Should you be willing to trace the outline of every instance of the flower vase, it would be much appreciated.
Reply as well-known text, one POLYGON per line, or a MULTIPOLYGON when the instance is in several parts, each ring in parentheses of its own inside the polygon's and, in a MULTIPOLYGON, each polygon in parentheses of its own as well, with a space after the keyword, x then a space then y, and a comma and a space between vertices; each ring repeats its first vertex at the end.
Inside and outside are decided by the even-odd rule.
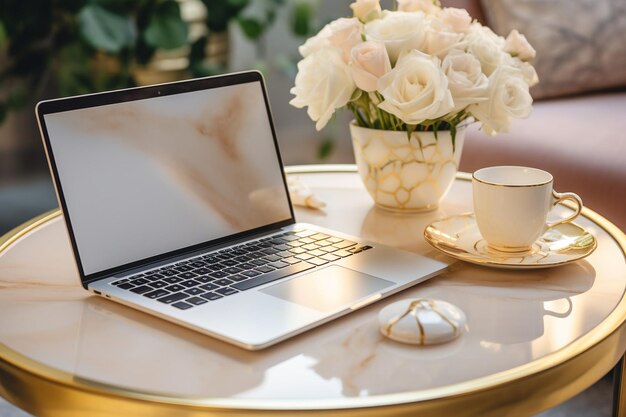
POLYGON ((418 131, 411 133, 410 138, 406 131, 394 131, 371 129, 358 126, 353 122, 350 127, 355 157, 359 173, 366 188, 377 206, 388 210, 408 213, 435 210, 450 188, 456 175, 464 142, 465 128, 459 128, 453 138, 451 131, 424 132, 418 131))

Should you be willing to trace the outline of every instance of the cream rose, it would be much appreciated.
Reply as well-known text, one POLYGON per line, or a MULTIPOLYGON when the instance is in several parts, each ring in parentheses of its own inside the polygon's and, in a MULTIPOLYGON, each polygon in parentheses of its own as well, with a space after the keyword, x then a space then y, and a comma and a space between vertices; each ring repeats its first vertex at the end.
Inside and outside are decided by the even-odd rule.
POLYGON ((521 34, 516 30, 511 31, 506 40, 505 51, 509 53, 514 57, 516 57, 523 61, 527 61, 533 59, 536 55, 536 51, 530 44, 524 35, 521 34))
POLYGON ((322 28, 318 34, 307 39, 305 43, 299 47, 299 52, 304 59, 313 53, 329 45, 329 37, 332 33, 329 23, 322 28))
POLYGON ((417 51, 413 51, 402 56, 397 63, 396 67, 379 79, 378 89, 385 99, 379 104, 380 108, 396 116, 408 124, 417 124, 444 116, 451 111, 454 105, 445 74, 441 70, 438 59, 417 51))
POLYGON ((315 36, 308 39, 299 49, 300 54, 305 58, 311 54, 323 48, 331 46, 341 49, 344 60, 347 63, 349 59, 350 50, 354 46, 362 41, 363 26, 357 18, 340 18, 328 24, 315 36))
POLYGON ((367 92, 371 92, 377 90, 378 79, 391 70, 391 64, 385 46, 382 42, 372 41, 367 41, 355 46, 351 51, 350 70, 355 83, 357 87, 367 92))
POLYGON ((456 32, 439 18, 434 16, 429 16, 427 20, 428 24, 426 30, 425 43, 424 52, 438 57, 442 59, 451 49, 464 47, 465 43, 463 39, 465 35, 462 33, 456 32))
POLYGON ((482 26, 477 23, 472 25, 466 39, 469 51, 480 61, 482 70, 487 76, 491 75, 494 71, 503 61, 505 56, 504 47, 505 42, 503 38, 497 35, 487 27, 482 26))
POLYGON ((426 14, 437 14, 441 9, 439 0, 397 0, 398 8, 399 11, 413 12, 418 11, 424 12, 426 14))
POLYGON ((482 72, 480 63, 472 54, 459 50, 452 50, 442 62, 442 69, 448 80, 448 86, 453 98, 454 104, 452 112, 456 113, 470 105, 488 100, 487 99, 489 80, 482 72))
POLYGON ((532 65, 527 62, 522 62, 518 68, 522 71, 523 77, 527 84, 531 87, 539 83, 538 75, 535 69, 532 65))
POLYGON ((515 57, 507 56, 509 57, 505 60, 506 64, 520 70, 522 73, 523 78, 527 84, 531 87, 537 84, 539 81, 537 73, 534 67, 530 63, 521 61, 519 58, 515 57))
POLYGON ((366 22, 381 17, 382 10, 380 4, 380 0, 357 0, 349 6, 353 9, 354 16, 363 22, 366 22))
POLYGON ((529 116, 532 110, 532 98, 529 92, 529 88, 523 77, 521 70, 515 68, 507 65, 496 68, 489 78, 489 85, 488 100, 469 107, 471 114, 482 123, 481 129, 487 133, 493 135, 499 132, 507 132, 512 118, 524 118, 529 116))
POLYGON ((316 130, 321 130, 327 123, 336 109, 344 106, 348 103, 355 88, 348 65, 343 61, 340 50, 332 47, 320 49, 306 57, 298 63, 298 73, 295 80, 295 85, 290 91, 295 97, 289 103, 294 106, 300 108, 308 106, 307 112, 311 119, 316 122, 316 130))
POLYGON ((356 18, 340 18, 330 23, 331 33, 328 38, 329 44, 340 49, 341 49, 344 62, 349 62, 351 49, 356 45, 362 42, 363 24, 356 18))
POLYGON ((426 20, 425 15, 421 12, 385 12, 382 18, 370 22, 365 25, 365 32, 367 40, 382 41, 385 45, 391 61, 393 65, 402 53, 415 49, 419 50, 424 47, 426 32, 426 20))
POLYGON ((468 12, 464 9, 452 8, 444 8, 440 16, 441 21, 449 28, 453 31, 459 33, 467 33, 470 29, 472 19, 468 12))

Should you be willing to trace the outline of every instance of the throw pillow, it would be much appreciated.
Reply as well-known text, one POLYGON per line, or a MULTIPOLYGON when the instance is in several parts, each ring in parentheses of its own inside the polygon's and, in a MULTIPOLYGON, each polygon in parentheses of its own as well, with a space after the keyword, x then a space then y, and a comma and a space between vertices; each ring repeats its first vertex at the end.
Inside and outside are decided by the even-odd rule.
POLYGON ((542 98, 559 96, 606 88, 626 86, 626 0, 481 0, 488 25, 497 33, 505 36, 513 29, 517 29, 524 35, 537 51, 537 56, 533 62, 539 77, 539 84, 531 90, 533 97, 542 98))

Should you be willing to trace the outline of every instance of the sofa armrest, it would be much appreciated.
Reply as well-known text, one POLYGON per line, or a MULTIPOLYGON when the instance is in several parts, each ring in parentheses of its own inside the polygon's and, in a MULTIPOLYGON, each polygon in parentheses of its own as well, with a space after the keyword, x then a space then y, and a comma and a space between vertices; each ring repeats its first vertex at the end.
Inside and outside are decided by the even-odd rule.
POLYGON ((538 167, 554 174, 556 191, 571 191, 580 195, 585 205, 604 216, 622 229, 626 231, 626 210, 624 206, 626 199, 626 92, 601 94, 535 102, 533 114, 527 119, 514 121, 508 134, 501 134, 492 138, 480 132, 477 122, 470 126, 466 136, 460 170, 472 172, 481 167, 497 165, 517 165, 538 167))

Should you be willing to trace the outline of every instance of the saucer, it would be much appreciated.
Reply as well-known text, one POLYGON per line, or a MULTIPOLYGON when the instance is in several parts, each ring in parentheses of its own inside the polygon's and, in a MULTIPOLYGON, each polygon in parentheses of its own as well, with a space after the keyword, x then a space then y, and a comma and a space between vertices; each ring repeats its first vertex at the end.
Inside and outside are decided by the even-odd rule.
POLYGON ((519 269, 547 268, 562 265, 576 261, 589 255, 598 247, 595 237, 576 224, 572 222, 558 225, 547 230, 528 251, 520 253, 509 253, 498 251, 488 246, 480 233, 473 213, 449 217, 435 222, 426 227, 424 234, 425 240, 435 248, 455 258, 475 264, 500 268, 519 269))

